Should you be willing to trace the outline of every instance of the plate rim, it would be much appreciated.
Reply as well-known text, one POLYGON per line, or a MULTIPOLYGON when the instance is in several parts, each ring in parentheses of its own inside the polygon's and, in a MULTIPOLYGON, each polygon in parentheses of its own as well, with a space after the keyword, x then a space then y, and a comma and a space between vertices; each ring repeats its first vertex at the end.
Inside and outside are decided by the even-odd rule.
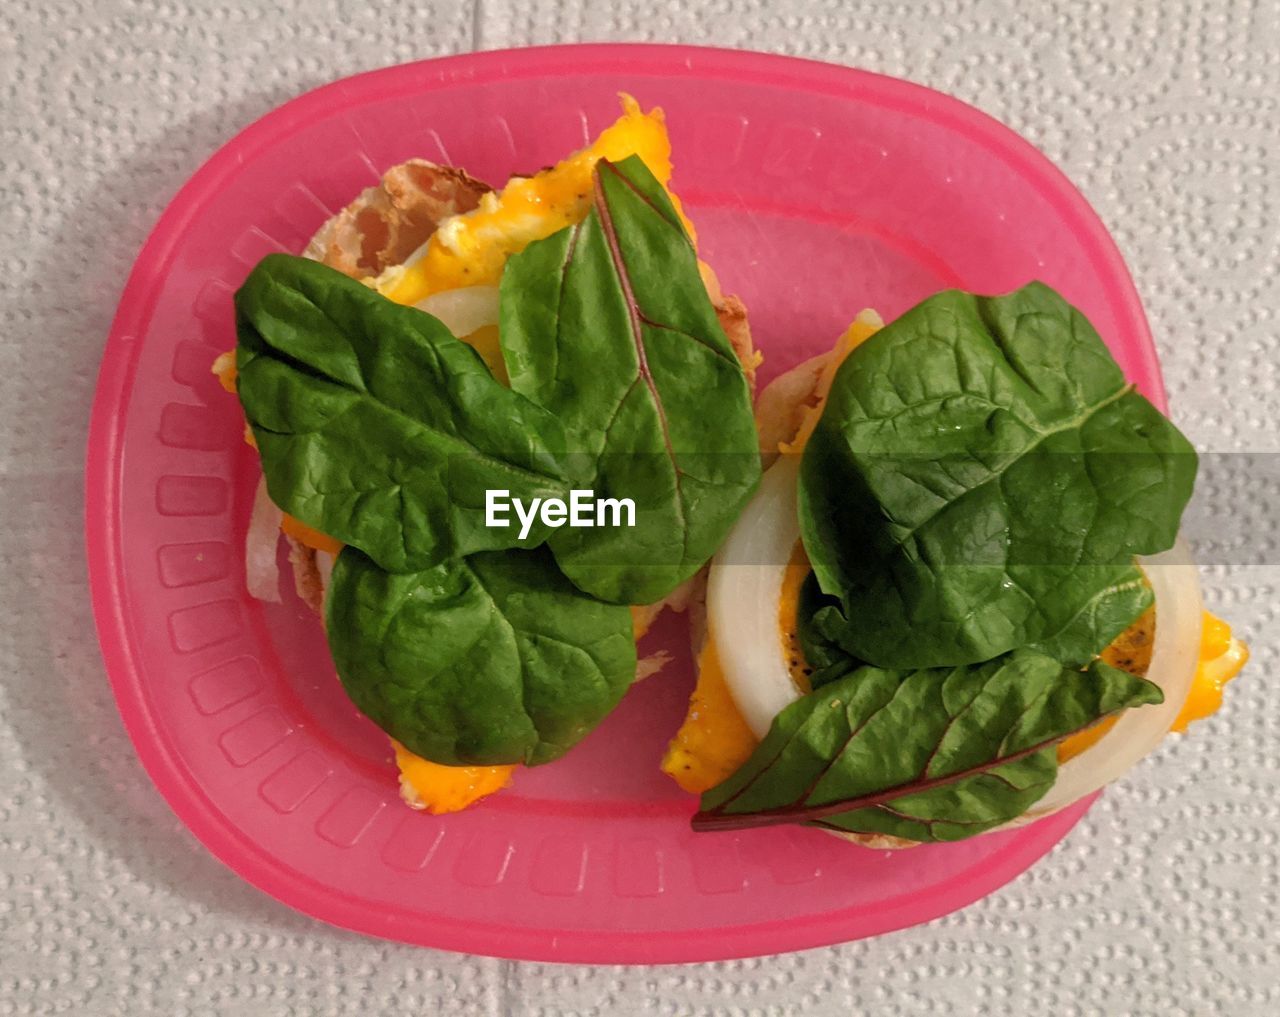
MULTIPOLYGON (((366 71, 308 90, 265 113, 219 146, 173 195, 143 243, 121 294, 104 349, 91 410, 85 460, 84 532, 91 602, 104 665, 121 718, 145 772, 175 814, 212 855, 246 881, 295 910, 351 931, 417 945, 496 957, 547 962, 653 964, 708 962, 800 950, 879 935, 921 923, 914 894, 904 894, 869 918, 856 908, 834 909, 788 920, 784 930, 775 919, 692 932, 606 930, 536 930, 436 915, 430 917, 357 903, 270 853, 227 821, 170 749, 150 710, 120 576, 120 506, 123 430, 141 349, 133 337, 145 332, 185 227, 223 180, 262 149, 297 131, 333 102, 350 103, 375 94, 385 98, 445 87, 454 81, 537 76, 562 71, 567 57, 579 74, 604 69, 656 76, 712 74, 729 80, 747 78, 799 90, 870 101, 962 126, 964 133, 999 152, 1037 186, 1068 224, 1090 241, 1109 300, 1134 329, 1139 360, 1150 381, 1148 395, 1163 410, 1166 399, 1157 353, 1137 291, 1114 239, 1086 199, 1057 166, 1021 135, 976 107, 928 87, 867 70, 798 57, 713 47, 644 43, 587 43, 490 50, 425 59, 366 71)), ((1013 880, 1058 843, 1096 800, 1097 794, 1035 824, 1046 836, 1031 843, 1020 837, 992 857, 981 878, 929 890, 931 921, 971 904, 1013 880)))

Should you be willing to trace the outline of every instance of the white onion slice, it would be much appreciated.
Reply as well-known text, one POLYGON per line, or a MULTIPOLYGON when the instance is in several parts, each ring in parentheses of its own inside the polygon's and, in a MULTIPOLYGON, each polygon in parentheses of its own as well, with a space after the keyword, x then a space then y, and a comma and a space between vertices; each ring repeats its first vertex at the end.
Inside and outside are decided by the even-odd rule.
POLYGON ((777 713, 802 695, 790 676, 779 626, 780 598, 787 566, 800 535, 796 508, 799 456, 789 455, 780 457, 764 474, 759 489, 741 514, 713 561, 708 576, 707 605, 709 627, 729 690, 741 714, 757 738, 763 739, 777 713))
POLYGON ((474 286, 448 290, 433 294, 418 302, 415 306, 437 318, 457 337, 465 337, 484 327, 499 324, 499 288, 495 286, 474 286))
POLYGON ((277 550, 283 513, 271 500, 267 492, 265 478, 261 478, 256 489, 245 541, 245 560, 246 588, 250 595, 257 599, 270 602, 280 602, 282 598, 279 589, 279 571, 277 565, 277 550))
POLYGON ((1173 548, 1158 555, 1138 558, 1152 586, 1157 612, 1152 658, 1146 677, 1161 688, 1165 699, 1161 705, 1148 705, 1126 711, 1097 743, 1060 766, 1056 781, 1047 794, 1028 811, 1005 826, 1022 825, 1053 813, 1087 796, 1119 778, 1156 747, 1170 731, 1189 694, 1197 667, 1202 626, 1203 608, 1197 568, 1184 541, 1180 539, 1173 548))
MULTIPOLYGON (((760 486, 711 564, 706 602, 710 629, 731 695, 755 737, 763 739, 777 713, 802 695, 791 678, 777 616, 787 564, 800 534, 796 508, 799 456, 783 456, 765 473, 760 486)), ((1160 686, 1165 696, 1164 704, 1128 710, 1096 744, 1061 766, 1056 782, 1044 798, 1009 826, 1030 822, 1073 803, 1117 779, 1154 748, 1169 731, 1187 697, 1196 669, 1201 631, 1202 605, 1196 567, 1184 542, 1180 540, 1169 552, 1138 559, 1151 583, 1159 613, 1148 679, 1160 686)))

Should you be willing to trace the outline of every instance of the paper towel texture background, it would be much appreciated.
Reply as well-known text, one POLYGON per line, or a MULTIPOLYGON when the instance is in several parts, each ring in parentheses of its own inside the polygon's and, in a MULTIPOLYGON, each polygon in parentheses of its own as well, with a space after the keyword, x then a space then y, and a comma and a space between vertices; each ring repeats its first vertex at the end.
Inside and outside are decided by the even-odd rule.
MULTIPOLYGON (((709 43, 806 55, 903 76, 973 101, 1038 144, 1081 187, 1115 235, 1133 271, 1161 350, 1174 416, 1202 450, 1280 452, 1280 5, 1274 0, 1171 0, 1161 3, 1021 4, 956 0, 796 3, 774 0, 403 3, 11 0, 0 7, 0 656, 0 1014, 126 1015, 659 1014, 838 1014, 1273 1015, 1280 1012, 1280 707, 1267 690, 1280 646, 1274 525, 1252 553, 1208 563, 1207 599, 1252 640, 1255 659, 1221 714, 1146 762, 1107 795, 1062 846, 1012 885, 954 917, 877 940, 768 959, 662 969, 559 967, 469 958, 371 941, 315 924, 256 892, 216 863, 175 820, 141 771, 114 710, 92 632, 81 544, 82 453, 97 364, 119 290, 145 233, 176 188, 222 141, 281 101, 332 78, 389 63, 481 47, 612 39, 709 43)), ((1220 517, 1275 518, 1276 489, 1205 491, 1220 517)))

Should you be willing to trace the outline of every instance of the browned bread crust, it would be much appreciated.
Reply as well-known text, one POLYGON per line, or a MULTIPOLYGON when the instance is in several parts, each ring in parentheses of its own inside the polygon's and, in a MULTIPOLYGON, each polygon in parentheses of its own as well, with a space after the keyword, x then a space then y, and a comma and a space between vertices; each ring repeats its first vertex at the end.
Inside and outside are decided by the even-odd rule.
POLYGON ((474 209, 490 186, 453 167, 442 166, 420 159, 412 159, 388 169, 377 186, 366 189, 318 230, 303 254, 357 279, 372 278, 388 267, 401 264, 427 240, 444 218, 474 209))
POLYGON ((795 439, 804 421, 807 411, 817 404, 819 380, 832 354, 828 351, 806 360, 771 381, 760 393, 756 403, 755 411, 760 450, 767 466, 778 456, 780 444, 789 443, 795 439))

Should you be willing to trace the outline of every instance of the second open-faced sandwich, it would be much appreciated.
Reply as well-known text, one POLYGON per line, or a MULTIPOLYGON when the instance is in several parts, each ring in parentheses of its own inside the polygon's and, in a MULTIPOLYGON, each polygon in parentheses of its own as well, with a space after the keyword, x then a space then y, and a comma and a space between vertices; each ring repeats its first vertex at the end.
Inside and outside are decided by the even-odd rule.
POLYGON ((1002 297, 983 297, 952 290, 934 295, 887 326, 872 312, 862 312, 832 350, 787 372, 762 392, 757 409, 763 451, 772 464, 710 568, 705 610, 694 613, 699 676, 687 719, 668 750, 663 769, 703 800, 694 828, 709 831, 788 823, 812 823, 877 848, 956 840, 1048 815, 1116 779, 1172 731, 1213 712, 1248 653, 1224 622, 1203 611, 1194 564, 1177 533, 1196 473, 1196 454, 1176 428, 1130 385, 1088 321, 1050 288, 1035 283, 1002 297))

